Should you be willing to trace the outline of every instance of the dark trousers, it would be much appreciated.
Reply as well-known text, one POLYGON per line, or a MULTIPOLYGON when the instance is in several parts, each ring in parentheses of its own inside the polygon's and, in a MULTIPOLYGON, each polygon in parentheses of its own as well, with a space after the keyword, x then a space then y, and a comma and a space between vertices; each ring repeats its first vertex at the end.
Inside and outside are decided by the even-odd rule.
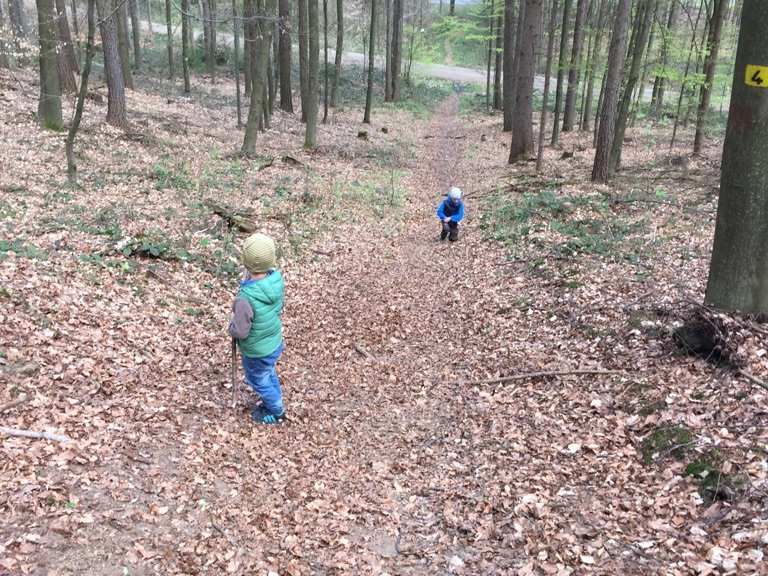
POLYGON ((445 240, 446 237, 448 237, 449 241, 457 241, 459 236, 458 231, 458 223, 453 221, 446 222, 441 222, 442 226, 440 237, 441 240, 445 240))

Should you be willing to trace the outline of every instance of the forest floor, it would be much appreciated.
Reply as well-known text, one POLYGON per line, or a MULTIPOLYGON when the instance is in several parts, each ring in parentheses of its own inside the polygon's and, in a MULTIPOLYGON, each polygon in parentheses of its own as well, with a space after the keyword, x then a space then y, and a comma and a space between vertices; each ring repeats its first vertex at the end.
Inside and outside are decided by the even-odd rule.
MULTIPOLYGON (((764 553, 768 542, 768 392, 728 366, 680 354, 670 334, 695 314, 717 319, 702 308, 719 175, 719 143, 683 167, 670 165, 663 127, 633 129, 624 153, 624 169, 611 187, 590 184, 591 137, 567 133, 560 148, 547 149, 545 174, 536 174, 532 163, 507 166, 508 136, 500 132, 500 116, 477 113, 456 95, 447 96, 428 117, 391 107, 375 109, 373 126, 361 126, 359 108, 339 109, 320 130, 317 152, 302 151, 303 129, 295 116, 278 113, 257 146, 264 157, 248 160, 237 156, 241 135, 218 94, 200 86, 193 99, 141 91, 129 93, 131 128, 126 134, 102 124, 106 106, 90 101, 78 143, 81 188, 65 186, 63 136, 37 129, 34 73, 0 74, 0 165, 0 426, 68 435, 69 443, 0 436, 0 574, 70 575, 229 574, 678 574, 765 573, 764 553), (285 319, 286 351, 279 366, 290 421, 276 428, 250 423, 251 392, 242 394, 236 410, 230 407, 228 313, 237 285, 236 237, 210 208, 209 200, 253 209, 258 227, 278 238, 287 288, 285 319), (434 207, 451 183, 466 189, 467 216, 456 244, 439 243, 434 207), (503 375, 591 369, 600 373, 493 381, 503 375)), ((768 378, 765 327, 748 318, 723 317, 732 361, 759 380, 768 378)))

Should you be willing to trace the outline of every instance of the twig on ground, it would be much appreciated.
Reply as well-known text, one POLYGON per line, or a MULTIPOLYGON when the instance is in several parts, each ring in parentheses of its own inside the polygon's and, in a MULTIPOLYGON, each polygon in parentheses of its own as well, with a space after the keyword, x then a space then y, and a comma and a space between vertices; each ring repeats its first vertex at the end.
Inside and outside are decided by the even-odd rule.
POLYGON ((360 354, 368 359, 372 360, 376 360, 376 357, 365 348, 355 341, 353 344, 354 349, 360 354))
POLYGON ((458 381, 448 382, 448 384, 463 385, 482 385, 502 383, 513 381, 537 378, 565 376, 568 375, 616 375, 625 374, 624 370, 582 369, 580 370, 550 371, 531 372, 512 375, 491 379, 471 381, 458 381))
POLYGON ((10 428, 0 427, 0 434, 16 437, 21 437, 33 439, 43 439, 66 443, 72 440, 68 436, 64 435, 55 434, 47 432, 40 432, 10 428))
POLYGON ((13 408, 23 404, 30 400, 30 397, 26 395, 22 395, 17 399, 2 406, 0 406, 0 414, 1 414, 13 408))
POLYGON ((763 389, 768 390, 768 384, 760 380, 753 375, 746 371, 741 368, 737 373, 745 378, 753 384, 763 388, 763 389))

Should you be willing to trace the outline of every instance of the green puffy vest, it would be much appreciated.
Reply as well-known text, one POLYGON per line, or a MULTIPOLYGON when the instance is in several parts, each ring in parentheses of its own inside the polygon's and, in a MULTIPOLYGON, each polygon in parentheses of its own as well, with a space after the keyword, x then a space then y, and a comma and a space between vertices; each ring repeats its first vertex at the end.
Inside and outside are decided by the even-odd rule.
POLYGON ((274 352, 282 342, 282 325, 280 317, 283 309, 284 297, 284 284, 280 271, 274 270, 265 278, 257 280, 247 280, 242 283, 237 297, 247 299, 253 311, 253 317, 250 331, 246 339, 238 341, 243 356, 260 358, 268 356, 274 352))

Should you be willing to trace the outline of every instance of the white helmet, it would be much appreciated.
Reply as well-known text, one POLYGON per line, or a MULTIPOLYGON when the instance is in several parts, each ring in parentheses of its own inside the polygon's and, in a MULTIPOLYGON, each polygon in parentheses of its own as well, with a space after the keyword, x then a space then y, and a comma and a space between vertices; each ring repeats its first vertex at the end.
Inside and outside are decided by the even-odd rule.
POLYGON ((455 186, 450 188, 448 195, 449 198, 453 200, 460 200, 462 196, 462 190, 455 186))

